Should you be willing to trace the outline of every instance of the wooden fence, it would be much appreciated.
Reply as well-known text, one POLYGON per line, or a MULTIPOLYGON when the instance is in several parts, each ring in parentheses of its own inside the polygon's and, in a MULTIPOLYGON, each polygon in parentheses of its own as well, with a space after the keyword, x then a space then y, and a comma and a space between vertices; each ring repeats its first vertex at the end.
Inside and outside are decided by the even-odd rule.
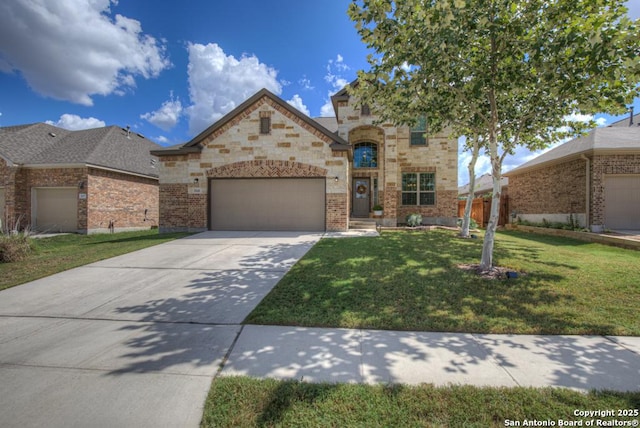
MULTIPOLYGON (((475 220, 479 226, 486 227, 488 223, 491 209, 491 198, 477 198, 472 201, 471 218, 475 220)), ((499 218, 498 225, 502 226, 508 223, 509 210, 508 205, 508 195, 501 196, 499 218)), ((464 216, 464 212, 466 200, 458 200, 458 217, 461 218, 464 216)))

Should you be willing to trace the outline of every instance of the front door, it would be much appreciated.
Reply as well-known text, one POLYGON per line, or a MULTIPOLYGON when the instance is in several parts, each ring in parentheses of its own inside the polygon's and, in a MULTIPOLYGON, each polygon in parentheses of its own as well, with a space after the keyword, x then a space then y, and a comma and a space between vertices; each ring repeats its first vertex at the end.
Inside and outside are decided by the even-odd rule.
POLYGON ((353 180, 353 217, 368 217, 370 208, 370 178, 358 178, 353 180))

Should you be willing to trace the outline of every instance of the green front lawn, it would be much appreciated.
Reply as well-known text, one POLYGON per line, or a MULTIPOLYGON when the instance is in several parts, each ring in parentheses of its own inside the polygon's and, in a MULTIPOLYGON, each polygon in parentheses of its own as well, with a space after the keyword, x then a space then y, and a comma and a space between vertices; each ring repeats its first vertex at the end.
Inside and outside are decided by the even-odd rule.
POLYGON ((483 240, 465 240, 456 237, 453 231, 438 230, 426 232, 387 232, 376 238, 323 239, 298 263, 247 318, 246 323, 263 324, 428 331, 498 333, 640 335, 640 318, 636 309, 640 306, 640 252, 561 238, 514 232, 497 233, 495 264, 525 273, 515 280, 487 280, 458 268, 459 264, 478 263, 483 240))
MULTIPOLYGON (((621 409, 638 409, 640 405, 640 393, 622 393, 601 391, 584 394, 566 389, 504 388, 481 388, 470 386, 435 387, 431 385, 410 386, 392 385, 314 384, 292 381, 258 380, 241 377, 235 378, 220 377, 214 380, 206 403, 202 427, 392 427, 505 427, 508 421, 554 421, 558 425, 558 420, 587 422, 594 418, 574 416, 574 410, 621 409)), ((633 421, 634 417, 596 418, 596 419, 633 421)))
POLYGON ((149 230, 147 231, 127 232, 111 234, 78 235, 74 234, 62 235, 47 238, 33 239, 34 250, 25 260, 8 263, 0 263, 0 290, 83 265, 173 240, 189 235, 185 233, 159 234, 157 230, 149 230))

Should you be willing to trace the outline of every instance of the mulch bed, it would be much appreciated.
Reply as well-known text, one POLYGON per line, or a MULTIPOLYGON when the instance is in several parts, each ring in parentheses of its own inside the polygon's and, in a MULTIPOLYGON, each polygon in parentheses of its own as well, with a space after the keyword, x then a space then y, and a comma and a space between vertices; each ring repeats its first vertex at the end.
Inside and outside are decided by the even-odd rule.
MULTIPOLYGON (((512 272, 513 270, 505 267, 493 266, 490 270, 486 271, 481 270, 479 264, 461 264, 457 266, 457 267, 465 271, 474 273, 475 274, 482 278, 489 279, 507 279, 507 272, 512 272)), ((521 272, 514 272, 518 277, 525 275, 521 272)))

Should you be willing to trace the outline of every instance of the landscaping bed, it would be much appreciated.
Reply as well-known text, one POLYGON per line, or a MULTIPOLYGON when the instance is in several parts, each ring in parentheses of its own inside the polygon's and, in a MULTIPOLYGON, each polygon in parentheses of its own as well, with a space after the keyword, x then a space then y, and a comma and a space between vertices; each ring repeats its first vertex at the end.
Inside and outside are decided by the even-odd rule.
POLYGON ((253 324, 477 333, 640 335, 640 317, 636 314, 640 303, 640 268, 636 251, 617 248, 559 237, 536 235, 514 231, 504 231, 497 234, 494 264, 521 274, 515 279, 485 279, 458 267, 479 262, 482 239, 457 239, 454 231, 432 230, 427 232, 384 232, 377 238, 323 239, 297 263, 244 322, 253 324))

